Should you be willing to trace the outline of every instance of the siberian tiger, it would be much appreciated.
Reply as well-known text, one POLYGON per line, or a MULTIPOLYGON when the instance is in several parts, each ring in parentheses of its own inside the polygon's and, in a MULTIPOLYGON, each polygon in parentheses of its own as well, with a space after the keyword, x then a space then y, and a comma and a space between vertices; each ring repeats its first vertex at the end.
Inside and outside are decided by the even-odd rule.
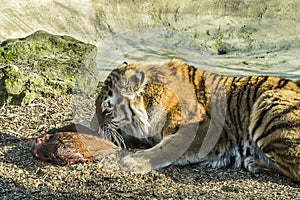
POLYGON ((283 174, 295 181, 300 181, 300 84, 283 78, 267 76, 234 77, 219 75, 187 65, 181 61, 175 59, 167 63, 143 65, 136 64, 121 66, 113 70, 107 78, 96 100, 96 112, 91 124, 91 129, 104 131, 122 138, 127 146, 141 144, 149 147, 132 153, 121 158, 121 163, 132 171, 144 173, 173 164, 198 163, 205 166, 216 168, 232 167, 237 168, 243 167, 254 173, 269 170, 283 174))

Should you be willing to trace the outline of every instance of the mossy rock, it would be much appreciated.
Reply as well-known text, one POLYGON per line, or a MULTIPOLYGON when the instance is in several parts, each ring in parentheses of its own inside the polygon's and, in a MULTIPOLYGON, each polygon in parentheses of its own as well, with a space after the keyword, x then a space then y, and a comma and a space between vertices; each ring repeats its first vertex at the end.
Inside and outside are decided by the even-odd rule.
POLYGON ((44 31, 38 31, 25 38, 15 39, 10 39, 5 41, 0 44, 0 69, 1 73, 0 78, 0 103, 15 103, 24 105, 29 103, 37 97, 42 96, 47 96, 56 97, 63 94, 76 93, 80 93, 84 95, 92 95, 97 86, 98 80, 98 73, 96 67, 96 55, 97 51, 96 46, 79 41, 69 36, 52 35, 44 31))

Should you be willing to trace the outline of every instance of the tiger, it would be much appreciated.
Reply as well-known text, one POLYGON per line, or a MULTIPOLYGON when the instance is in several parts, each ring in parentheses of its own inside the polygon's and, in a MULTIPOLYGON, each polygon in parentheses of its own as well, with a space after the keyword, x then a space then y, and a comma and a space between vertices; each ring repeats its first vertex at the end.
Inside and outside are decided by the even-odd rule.
POLYGON ((269 171, 282 174, 295 181, 300 182, 300 83, 280 77, 270 76, 249 76, 239 77, 220 75, 194 66, 177 59, 173 59, 167 63, 145 64, 138 63, 122 65, 112 70, 104 82, 103 86, 96 99, 95 103, 96 111, 90 125, 91 130, 104 132, 115 135, 124 141, 124 148, 133 148, 134 150, 120 158, 120 163, 132 172, 145 173, 171 165, 177 165, 198 164, 202 166, 216 168, 244 168, 253 173, 257 173, 269 171))

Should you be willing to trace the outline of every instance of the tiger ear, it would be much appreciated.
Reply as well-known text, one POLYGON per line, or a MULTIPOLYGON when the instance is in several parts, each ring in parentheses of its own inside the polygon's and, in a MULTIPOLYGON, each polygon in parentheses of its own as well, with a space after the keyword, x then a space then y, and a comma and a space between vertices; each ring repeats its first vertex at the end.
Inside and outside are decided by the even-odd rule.
POLYGON ((136 72, 138 73, 133 73, 129 76, 128 74, 128 79, 121 84, 121 94, 131 99, 133 99, 142 95, 147 82, 144 72, 136 72))
POLYGON ((147 82, 145 75, 145 73, 143 72, 139 72, 135 74, 130 78, 131 83, 132 82, 134 86, 133 90, 135 91, 137 96, 140 96, 144 91, 145 86, 147 82))
POLYGON ((138 86, 144 86, 146 83, 145 73, 143 72, 139 72, 135 75, 134 79, 136 80, 136 83, 138 83, 138 86))

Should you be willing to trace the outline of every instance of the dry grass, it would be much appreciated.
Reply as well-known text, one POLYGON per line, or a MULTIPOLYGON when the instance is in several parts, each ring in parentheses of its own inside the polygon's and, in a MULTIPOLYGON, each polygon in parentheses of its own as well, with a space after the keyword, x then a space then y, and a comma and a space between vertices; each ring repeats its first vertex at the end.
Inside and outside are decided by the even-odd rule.
POLYGON ((25 139, 38 137, 51 128, 68 124, 79 119, 89 120, 93 113, 93 99, 72 101, 72 96, 63 96, 56 100, 49 98, 39 98, 26 107, 7 105, 0 106, 0 199, 115 199, 119 198, 150 199, 164 199, 168 198, 179 199, 212 199, 221 198, 248 199, 252 198, 279 199, 295 199, 300 198, 300 185, 292 182, 286 178, 275 174, 253 175, 243 170, 221 169, 216 170, 203 168, 196 165, 183 167, 175 166, 170 167, 144 175, 132 173, 111 168, 102 162, 79 164, 61 167, 39 161, 34 158, 30 151, 31 140, 25 139))

